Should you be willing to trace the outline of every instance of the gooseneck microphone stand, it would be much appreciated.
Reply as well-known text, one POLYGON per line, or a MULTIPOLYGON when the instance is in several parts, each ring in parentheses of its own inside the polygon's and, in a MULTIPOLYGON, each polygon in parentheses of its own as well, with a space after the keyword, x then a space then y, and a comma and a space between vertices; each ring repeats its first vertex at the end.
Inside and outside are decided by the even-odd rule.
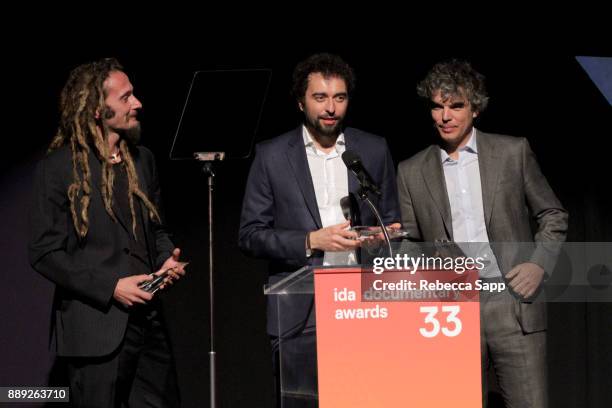
POLYGON ((386 228, 383 222, 379 212, 374 204, 373 204, 368 195, 370 189, 363 185, 362 183, 362 187, 360 188, 358 193, 362 201, 366 202, 372 211, 376 218, 378 223, 381 227, 385 240, 389 254, 389 257, 393 257, 393 253, 390 239, 386 228))

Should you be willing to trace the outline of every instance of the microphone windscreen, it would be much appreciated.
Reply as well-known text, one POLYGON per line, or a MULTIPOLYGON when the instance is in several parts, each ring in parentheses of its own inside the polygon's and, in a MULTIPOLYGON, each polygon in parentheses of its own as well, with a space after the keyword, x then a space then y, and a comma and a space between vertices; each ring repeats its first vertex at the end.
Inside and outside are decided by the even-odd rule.
POLYGON ((342 159, 345 164, 347 168, 352 169, 357 165, 361 164, 361 160, 359 156, 355 153, 349 150, 346 150, 342 155, 342 159))

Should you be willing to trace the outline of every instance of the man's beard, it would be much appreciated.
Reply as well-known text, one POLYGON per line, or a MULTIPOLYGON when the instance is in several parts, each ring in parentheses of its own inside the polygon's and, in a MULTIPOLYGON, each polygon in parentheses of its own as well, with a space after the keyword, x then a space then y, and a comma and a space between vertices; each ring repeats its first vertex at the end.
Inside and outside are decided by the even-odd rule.
POLYGON ((123 139, 129 144, 133 146, 137 145, 140 141, 141 135, 141 127, 139 123, 135 126, 127 129, 121 129, 116 131, 120 136, 123 139))
POLYGON ((313 128, 317 134, 325 138, 332 139, 336 139, 341 132, 343 123, 343 118, 335 118, 338 120, 334 126, 326 127, 318 120, 322 118, 317 117, 313 119, 306 115, 305 115, 307 126, 313 128))

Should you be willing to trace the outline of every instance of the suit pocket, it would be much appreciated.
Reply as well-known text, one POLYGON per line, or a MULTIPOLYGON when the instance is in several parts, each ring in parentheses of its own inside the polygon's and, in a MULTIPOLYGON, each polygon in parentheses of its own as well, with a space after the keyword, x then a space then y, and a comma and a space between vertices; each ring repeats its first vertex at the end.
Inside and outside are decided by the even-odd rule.
POLYGON ((538 302, 533 303, 521 302, 517 302, 519 323, 524 333, 532 333, 547 330, 547 316, 546 303, 538 302))

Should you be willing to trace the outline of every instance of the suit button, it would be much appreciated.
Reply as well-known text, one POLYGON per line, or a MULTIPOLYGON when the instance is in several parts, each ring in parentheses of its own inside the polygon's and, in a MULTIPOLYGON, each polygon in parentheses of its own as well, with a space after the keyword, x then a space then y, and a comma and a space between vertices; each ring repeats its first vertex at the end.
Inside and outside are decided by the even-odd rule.
POLYGON ((130 249, 126 247, 127 248, 123 248, 124 253, 129 255, 130 253, 130 249))

